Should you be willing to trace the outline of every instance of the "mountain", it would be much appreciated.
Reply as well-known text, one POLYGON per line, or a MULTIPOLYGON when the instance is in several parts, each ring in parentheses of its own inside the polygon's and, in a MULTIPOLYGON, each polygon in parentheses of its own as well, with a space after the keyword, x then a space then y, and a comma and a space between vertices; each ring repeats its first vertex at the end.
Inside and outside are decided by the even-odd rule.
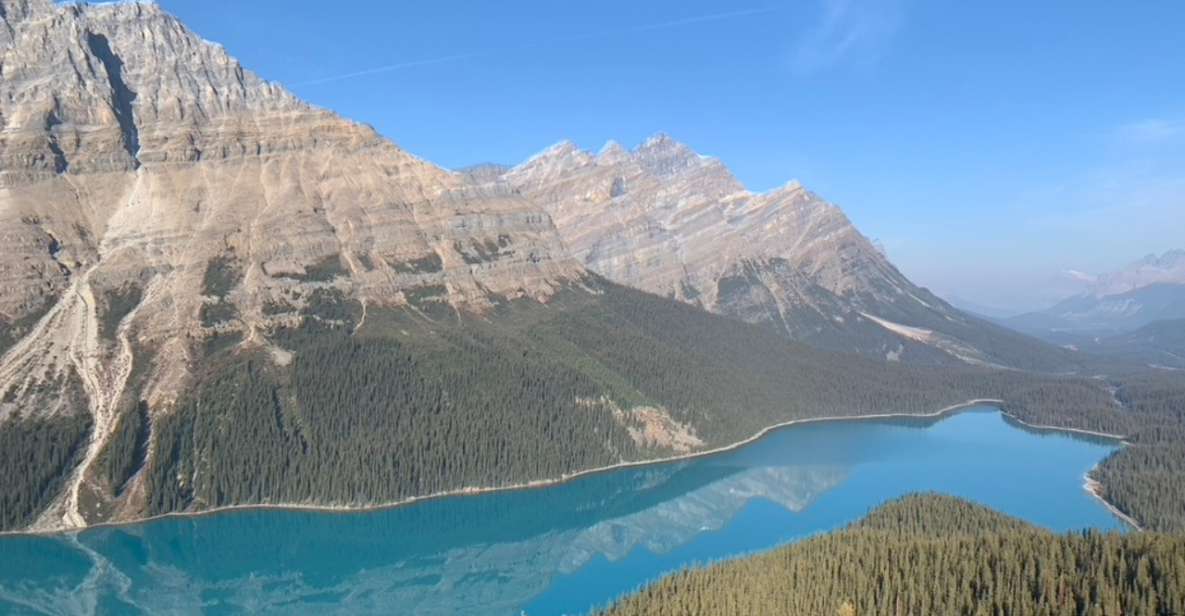
POLYGON ((570 142, 559 143, 504 174, 503 180, 550 213, 567 248, 589 269, 619 283, 702 307, 712 312, 771 326, 788 337, 825 349, 858 352, 877 358, 934 364, 966 363, 1057 370, 1065 369, 1072 362, 1057 351, 955 309, 929 291, 913 284, 834 206, 795 182, 761 195, 747 190, 718 159, 703 156, 665 135, 657 135, 630 152, 612 141, 598 153, 584 152, 570 142))
POLYGON ((1059 344, 1077 345, 1096 337, 1105 337, 1129 332, 1158 321, 1185 318, 1185 284, 1155 283, 1112 295, 1083 294, 1065 300, 1048 309, 1000 320, 1000 323, 1019 331, 1059 344))
MULTIPOLYGON (((152 3, 55 6, 50 0, 2 0, 3 48, 0 52, 0 226, 5 240, 0 248, 0 393, 0 418, 35 422, 84 417, 63 427, 58 446, 39 449, 64 469, 78 463, 53 508, 65 517, 45 524, 84 525, 83 501, 95 500, 92 474, 118 440, 128 409, 141 405, 154 411, 136 424, 146 432, 160 410, 173 408, 202 377, 203 366, 218 349, 272 352, 280 365, 292 357, 268 336, 317 312, 322 324, 340 323, 345 301, 365 315, 369 306, 410 306, 418 312, 481 311, 514 299, 543 300, 585 275, 567 256, 546 214, 508 191, 476 191, 464 178, 411 156, 368 128, 308 105, 244 69, 219 46, 203 40, 152 3)), ((56 491, 51 463, 37 469, 47 479, 29 487, 31 500, 56 491)), ((131 456, 152 458, 150 436, 132 431, 131 456)))
POLYGON ((1117 271, 1095 276, 1073 272, 1090 285, 1085 293, 1098 297, 1122 294, 1154 284, 1185 284, 1185 250, 1178 249, 1167 251, 1160 255, 1150 254, 1117 271))
POLYGON ((1130 332, 1156 321, 1185 318, 1185 250, 1172 250, 1159 255, 1151 254, 1116 271, 1098 275, 1072 272, 1074 276, 1089 285, 1085 291, 1046 309, 995 320, 1005 326, 1059 345, 1076 346, 1090 345, 1094 339, 1130 332))
MULTIPOLYGON (((246 70, 221 47, 200 38, 157 6, 145 3, 55 5, 49 0, 0 0, 0 393, 0 529, 60 530, 166 514, 259 504, 352 507, 561 478, 590 469, 699 451, 741 441, 774 424, 807 417, 929 412, 968 400, 1035 390, 1044 378, 963 363, 1060 368, 1069 354, 966 317, 904 279, 835 209, 795 185, 765 196, 734 192, 726 173, 666 138, 635 154, 609 149, 599 157, 607 165, 641 170, 603 186, 548 160, 581 156, 552 153, 520 168, 448 171, 408 154, 367 127, 313 107, 246 70), (603 241, 592 246, 614 257, 594 260, 576 239, 565 192, 585 184, 621 195, 662 194, 664 218, 641 219, 616 233, 630 250, 603 241), (636 277, 601 268, 645 289, 651 280, 680 281, 655 264, 695 273, 667 299, 615 284, 586 267, 617 260, 636 277), (823 348, 859 350, 877 359, 831 352, 768 334, 771 322, 823 348), (760 326, 704 312, 691 303, 765 323, 760 326), (640 241, 652 233, 680 251, 640 241), (715 263, 716 250, 734 257, 715 263)), ((613 222, 587 211, 598 234, 613 222)), ((1101 395, 1091 381, 1065 385, 1101 395)))

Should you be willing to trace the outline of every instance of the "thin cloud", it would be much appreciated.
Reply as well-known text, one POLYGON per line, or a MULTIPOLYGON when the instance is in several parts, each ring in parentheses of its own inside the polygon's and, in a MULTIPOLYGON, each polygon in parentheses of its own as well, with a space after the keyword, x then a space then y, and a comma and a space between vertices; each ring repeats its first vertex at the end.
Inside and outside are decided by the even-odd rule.
POLYGON ((822 0, 821 13, 818 20, 795 45, 791 58, 792 67, 798 74, 814 74, 834 67, 855 57, 874 58, 901 27, 903 22, 903 10, 898 0, 822 0))
MULTIPOLYGON (((580 42, 609 36, 678 28, 687 26, 735 19, 772 13, 778 9, 772 8, 755 8, 695 16, 663 22, 595 32, 587 34, 541 41, 520 45, 518 49, 544 47, 575 42, 580 42)), ((387 73, 414 67, 446 63, 494 55, 494 52, 486 51, 450 55, 426 59, 395 63, 296 83, 292 86, 311 86, 387 73)))

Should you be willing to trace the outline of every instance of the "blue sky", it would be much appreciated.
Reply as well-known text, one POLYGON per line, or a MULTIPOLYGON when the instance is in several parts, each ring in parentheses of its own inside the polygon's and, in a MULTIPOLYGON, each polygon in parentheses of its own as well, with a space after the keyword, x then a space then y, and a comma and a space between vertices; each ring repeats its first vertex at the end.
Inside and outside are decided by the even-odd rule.
POLYGON ((722 160, 751 188, 763 191, 794 178, 844 208, 865 234, 881 242, 906 275, 938 292, 993 306, 1021 309, 1041 305, 1074 290, 1058 273, 1064 270, 1104 271, 1150 253, 1185 245, 1185 3, 872 1, 838 0, 707 2, 700 0, 433 2, 376 1, 159 0, 205 38, 221 42, 250 69, 288 86, 305 99, 371 125, 413 153, 452 168, 486 161, 515 163, 565 137, 593 150, 611 138, 629 146, 660 130, 722 160))

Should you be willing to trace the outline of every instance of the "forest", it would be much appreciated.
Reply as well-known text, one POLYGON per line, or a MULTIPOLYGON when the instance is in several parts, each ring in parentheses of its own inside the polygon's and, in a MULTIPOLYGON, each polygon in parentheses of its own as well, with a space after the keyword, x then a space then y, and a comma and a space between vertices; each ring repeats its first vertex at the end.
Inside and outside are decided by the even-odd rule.
MULTIPOLYGON (((158 452, 148 470, 152 513, 250 503, 368 504, 476 486, 489 487, 552 478, 593 467, 670 455, 670 450, 648 449, 630 438, 631 408, 661 407, 710 447, 739 441, 774 423, 801 418, 882 413, 925 414, 973 398, 1003 398, 1005 410, 1024 421, 1124 434, 1135 434, 1134 413, 1120 412, 1108 383, 1089 378, 1055 377, 980 368, 913 367, 818 350, 768 334, 767 330, 599 280, 589 280, 596 293, 568 288, 546 304, 506 300, 486 318, 456 313, 425 290, 408 309, 371 308, 360 329, 360 305, 334 290, 319 290, 303 310, 303 326, 271 332, 270 337, 295 357, 290 366, 277 366, 268 353, 233 350, 233 345, 209 345, 198 388, 152 425, 158 452)), ((1105 486, 1116 494, 1116 504, 1151 528, 1172 529, 1177 488, 1150 492, 1148 480, 1180 486, 1180 473, 1154 477, 1134 471, 1147 465, 1146 456, 1124 450, 1099 471, 1105 486)), ((1141 417, 1161 417, 1148 383, 1132 379, 1120 394, 1145 400, 1141 417)), ((1156 460, 1174 452, 1155 449, 1156 460)))
POLYGON ((1130 418, 1133 427, 1127 431, 1129 445, 1118 451, 1101 464, 1095 475, 1102 485, 1103 496, 1117 507, 1132 516, 1146 529, 1168 532, 1185 533, 1185 377, 1178 373, 1158 371, 1121 378, 1116 382, 1115 396, 1123 404, 1123 413, 1130 418))
POLYGON ((1129 371, 1107 377, 1080 382, 1044 383, 1009 393, 1003 408, 1017 418, 1032 424, 1092 430, 1123 436, 1126 444, 1101 463, 1093 476, 1101 483, 1103 497, 1137 521, 1143 529, 1165 532, 1185 532, 1185 378, 1177 371, 1153 370, 1129 371))
POLYGON ((304 326, 272 332, 271 338, 295 355, 290 366, 277 366, 268 353, 210 349, 197 388, 171 412, 152 422, 157 454, 148 467, 150 513, 254 503, 370 504, 468 487, 505 485, 560 476, 580 470, 670 454, 670 450, 649 450, 629 437, 632 407, 666 408, 675 421, 692 427, 707 446, 738 441, 775 422, 797 418, 879 412, 923 413, 963 401, 983 376, 980 371, 960 376, 934 370, 916 370, 817 351, 767 336, 760 328, 718 317, 670 301, 605 283, 598 295, 570 289, 548 303, 506 302, 489 319, 443 311, 371 308, 360 330, 358 305, 334 291, 322 291, 304 309, 304 326))
POLYGON ((50 499, 60 491, 70 470, 77 464, 85 448, 91 425, 89 415, 79 414, 70 416, 53 418, 9 419, 0 430, 0 494, 0 531, 24 527, 35 521, 37 515, 44 510, 50 499))
POLYGON ((805 616, 839 616, 936 614, 1064 616, 1141 614, 1163 616, 1185 613, 1185 536, 1147 533, 1101 533, 1093 531, 1056 535, 980 506, 947 496, 913 495, 886 504, 845 529, 806 540, 763 554, 677 573, 644 588, 601 612, 602 616, 782 615, 805 616))
MULTIPOLYGON (((795 419, 887 413, 926 414, 974 398, 999 398, 1008 414, 1029 424, 1078 428, 1122 435, 1130 442, 1096 470, 1105 497, 1149 530, 1185 531, 1184 385, 1167 373, 1128 372, 1105 378, 1057 376, 975 367, 918 367, 816 349, 769 334, 767 329, 709 314, 686 305, 590 278, 544 302, 501 300, 491 314, 458 314, 431 286, 409 295, 413 304, 402 308, 370 307, 363 322, 361 305, 334 288, 320 288, 306 297, 295 325, 267 332, 271 344, 291 355, 291 362, 277 363, 269 347, 241 346, 238 332, 219 333, 201 343, 196 383, 168 412, 157 412, 134 398, 123 400, 115 434, 97 462, 108 494, 117 498, 128 479, 141 473, 148 486, 146 514, 258 503, 365 505, 472 487, 495 487, 557 477, 590 468, 672 455, 672 449, 630 438, 642 421, 631 410, 641 407, 661 409, 709 448, 742 440, 771 425, 795 419)), ((36 513, 45 482, 35 475, 6 477, 7 494, 23 494, 20 507, 5 508, 8 529, 36 513)), ((224 297, 240 274, 233 263, 216 262, 207 269, 204 290, 213 299, 224 297)), ((139 354, 129 392, 135 392, 151 357, 139 354)), ((0 434, 16 442, 25 429, 7 422, 0 434)), ((276 304, 276 311, 296 311, 296 307, 276 304)))

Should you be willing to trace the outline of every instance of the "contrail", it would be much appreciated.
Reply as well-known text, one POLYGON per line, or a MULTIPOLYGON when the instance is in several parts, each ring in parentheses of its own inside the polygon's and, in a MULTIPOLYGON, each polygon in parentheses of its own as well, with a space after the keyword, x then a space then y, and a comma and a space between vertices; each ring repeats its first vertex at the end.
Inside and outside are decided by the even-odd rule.
MULTIPOLYGON (((769 6, 768 8, 758 8, 713 14, 685 18, 662 23, 639 26, 625 31, 629 32, 646 31, 671 28, 694 24, 772 13, 778 10, 769 6)), ((602 34, 609 34, 617 32, 610 32, 602 34)))
POLYGON ((292 84, 296 86, 316 85, 394 71, 406 68, 443 63, 482 56, 482 53, 468 53, 421 60, 398 63, 327 77, 292 84))
MULTIPOLYGON (((619 29, 609 30, 533 43, 524 44, 519 48, 531 48, 571 42, 578 42, 608 36, 675 28, 690 25, 738 18, 771 13, 778 9, 772 8, 756 8, 690 17, 664 22, 619 29)), ((420 66, 438 64, 480 57, 489 56, 492 52, 473 52, 398 63, 295 83, 293 86, 311 86, 385 73, 420 66)))

